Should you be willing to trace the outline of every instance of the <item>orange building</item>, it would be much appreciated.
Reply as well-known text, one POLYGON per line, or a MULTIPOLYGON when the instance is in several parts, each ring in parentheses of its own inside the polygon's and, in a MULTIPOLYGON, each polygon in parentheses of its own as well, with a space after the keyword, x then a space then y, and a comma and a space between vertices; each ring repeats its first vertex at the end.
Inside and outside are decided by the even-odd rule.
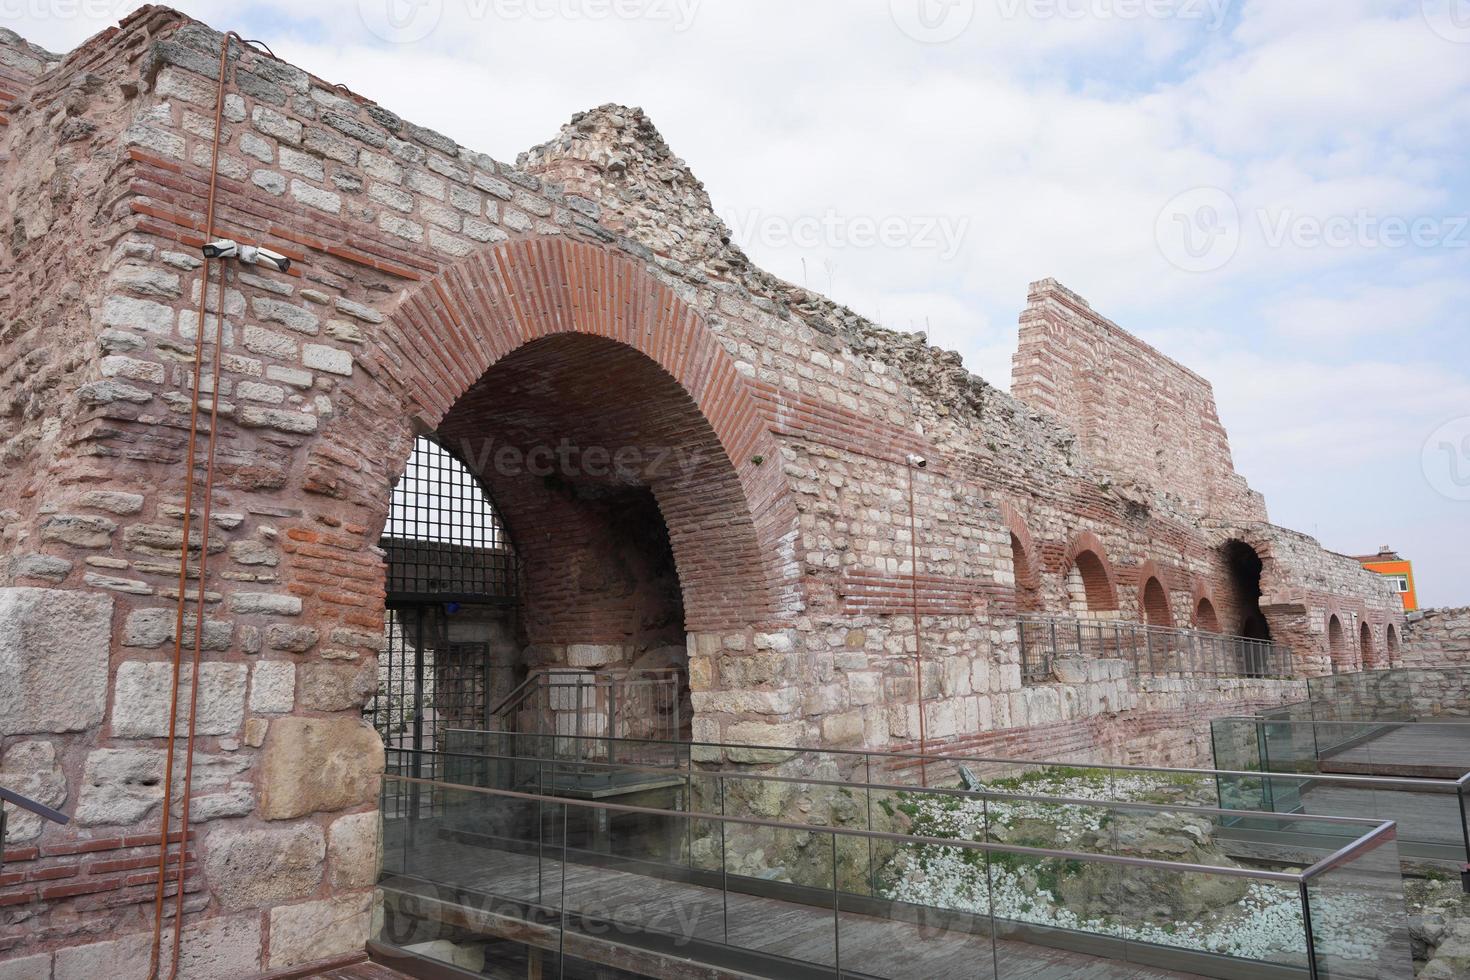
POLYGON ((1412 562, 1404 559, 1391 548, 1385 544, 1376 555, 1357 557, 1364 567, 1391 580, 1393 587, 1400 595, 1406 612, 1413 612, 1419 609, 1412 562))

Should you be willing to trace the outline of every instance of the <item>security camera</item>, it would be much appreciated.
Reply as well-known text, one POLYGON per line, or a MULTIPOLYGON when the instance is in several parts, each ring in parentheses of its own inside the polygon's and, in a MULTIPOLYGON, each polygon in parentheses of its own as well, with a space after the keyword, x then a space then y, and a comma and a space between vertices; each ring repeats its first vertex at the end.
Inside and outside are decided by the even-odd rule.
POLYGON ((927 467, 927 458, 916 454, 910 454, 907 458, 909 465, 916 468, 922 469, 927 467))
POLYGON ((287 272, 290 266, 290 259, 280 253, 258 246, 245 245, 240 247, 239 256, 241 262, 250 265, 262 265, 282 273, 287 272))
POLYGON ((236 257, 239 252, 239 244, 233 240, 227 239, 222 239, 206 243, 201 250, 206 259, 224 259, 236 257))
POLYGON ((245 265, 261 265, 279 272, 287 272, 290 266, 290 258, 261 246, 243 245, 229 239, 221 239, 204 244, 202 251, 207 259, 225 259, 236 258, 245 265))

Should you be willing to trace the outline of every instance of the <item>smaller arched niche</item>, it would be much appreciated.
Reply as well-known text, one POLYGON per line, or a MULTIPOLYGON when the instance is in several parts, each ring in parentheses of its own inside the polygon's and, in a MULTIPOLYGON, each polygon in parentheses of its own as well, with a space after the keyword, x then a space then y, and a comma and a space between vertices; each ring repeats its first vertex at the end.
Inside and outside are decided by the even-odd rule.
POLYGON ((1220 623, 1218 614, 1212 601, 1207 597, 1201 597, 1196 605, 1195 614, 1195 625, 1198 630, 1214 633, 1220 633, 1220 623))

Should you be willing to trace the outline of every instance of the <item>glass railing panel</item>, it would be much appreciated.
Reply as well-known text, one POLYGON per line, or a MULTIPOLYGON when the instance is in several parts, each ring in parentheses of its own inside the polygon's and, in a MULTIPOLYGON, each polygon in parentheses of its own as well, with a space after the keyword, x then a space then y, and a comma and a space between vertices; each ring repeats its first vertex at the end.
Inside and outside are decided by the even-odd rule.
POLYGON ((727 944, 763 961, 758 971, 771 976, 788 975, 782 962, 835 969, 837 962, 836 931, 835 840, 833 833, 768 825, 756 826, 732 820, 723 822, 723 920, 727 944))
POLYGON ((1310 878, 1304 885, 1314 958, 1319 976, 1360 980, 1413 976, 1413 964, 1403 896, 1403 887, 1398 850, 1391 829, 1375 838, 1371 847, 1360 848, 1325 871, 1310 878))
POLYGON ((1300 889, 1296 881, 1275 881, 1207 871, 1185 871, 1168 868, 1113 865, 1093 872, 1086 884, 1094 889, 1080 910, 1092 920, 1094 930, 1109 929, 1128 945, 1128 959, 1216 976, 1210 958, 1227 957, 1238 976, 1255 975, 1254 964, 1299 968, 1305 977, 1308 961, 1300 889), (1177 958, 1182 954, 1208 957, 1197 962, 1177 958))
POLYGON ((376 930, 378 940, 457 967, 481 958, 487 946, 505 943, 505 922, 516 922, 514 957, 559 971, 559 919, 562 897, 563 818, 554 804, 490 795, 444 784, 426 784, 390 776, 384 778, 383 798, 418 799, 416 810, 399 817, 385 816, 383 826, 383 864, 379 884, 383 903, 376 930))

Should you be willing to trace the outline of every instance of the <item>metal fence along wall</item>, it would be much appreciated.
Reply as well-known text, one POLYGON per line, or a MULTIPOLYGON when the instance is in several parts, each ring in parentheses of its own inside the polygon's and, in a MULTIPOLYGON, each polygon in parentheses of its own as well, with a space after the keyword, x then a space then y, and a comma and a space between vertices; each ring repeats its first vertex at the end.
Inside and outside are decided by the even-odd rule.
POLYGON ((1031 684, 1054 680, 1057 661, 1121 660, 1129 664, 1135 676, 1289 677, 1291 673, 1288 651, 1270 642, 1188 629, 1163 628, 1136 623, 1041 617, 1021 617, 1018 621, 1023 679, 1031 684))

